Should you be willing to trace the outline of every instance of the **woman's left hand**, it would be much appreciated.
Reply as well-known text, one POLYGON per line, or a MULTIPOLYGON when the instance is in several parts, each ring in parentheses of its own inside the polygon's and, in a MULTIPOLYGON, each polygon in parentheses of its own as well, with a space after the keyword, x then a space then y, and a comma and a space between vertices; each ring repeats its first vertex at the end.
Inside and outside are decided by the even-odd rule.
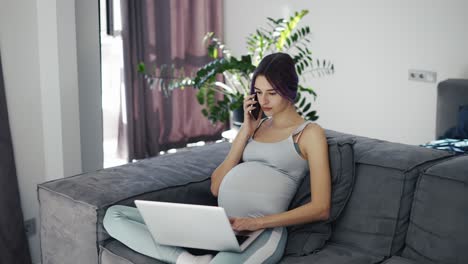
POLYGON ((261 222, 262 221, 258 218, 229 218, 233 230, 238 231, 255 231, 263 228, 261 222))

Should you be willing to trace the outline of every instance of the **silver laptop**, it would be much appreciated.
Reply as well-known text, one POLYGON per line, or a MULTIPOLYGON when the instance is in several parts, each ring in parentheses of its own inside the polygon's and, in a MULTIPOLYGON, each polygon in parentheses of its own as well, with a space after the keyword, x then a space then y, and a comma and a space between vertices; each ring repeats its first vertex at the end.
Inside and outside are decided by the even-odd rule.
POLYGON ((220 207, 151 201, 135 200, 135 203, 155 241, 161 244, 166 245, 221 251, 225 251, 242 252, 260 235, 263 229, 252 232, 237 232, 233 230, 224 209, 220 207))

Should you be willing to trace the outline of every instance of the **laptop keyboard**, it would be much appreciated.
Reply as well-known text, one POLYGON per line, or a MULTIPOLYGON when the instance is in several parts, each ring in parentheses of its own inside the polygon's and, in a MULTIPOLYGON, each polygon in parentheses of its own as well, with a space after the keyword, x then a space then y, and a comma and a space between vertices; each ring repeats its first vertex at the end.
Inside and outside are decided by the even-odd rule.
POLYGON ((236 235, 236 238, 240 246, 241 245, 242 245, 243 242, 249 238, 249 236, 240 235, 236 235))

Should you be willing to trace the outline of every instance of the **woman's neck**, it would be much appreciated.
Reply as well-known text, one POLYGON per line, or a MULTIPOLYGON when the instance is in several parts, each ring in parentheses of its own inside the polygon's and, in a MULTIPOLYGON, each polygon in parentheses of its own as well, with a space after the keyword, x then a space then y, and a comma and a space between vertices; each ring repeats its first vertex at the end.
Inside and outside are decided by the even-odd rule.
POLYGON ((271 121, 270 126, 274 128, 286 128, 297 125, 299 122, 303 122, 304 120, 297 112, 295 109, 294 105, 290 105, 292 106, 287 108, 283 111, 275 114, 274 116, 270 117, 271 121))

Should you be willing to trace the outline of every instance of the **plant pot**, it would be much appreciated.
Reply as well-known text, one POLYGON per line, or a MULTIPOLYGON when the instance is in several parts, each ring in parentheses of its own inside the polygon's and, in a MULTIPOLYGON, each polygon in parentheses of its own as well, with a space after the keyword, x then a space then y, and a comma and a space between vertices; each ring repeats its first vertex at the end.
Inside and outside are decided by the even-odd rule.
POLYGON ((244 112, 243 107, 240 107, 232 111, 232 123, 233 127, 240 128, 242 124, 244 121, 244 112))

